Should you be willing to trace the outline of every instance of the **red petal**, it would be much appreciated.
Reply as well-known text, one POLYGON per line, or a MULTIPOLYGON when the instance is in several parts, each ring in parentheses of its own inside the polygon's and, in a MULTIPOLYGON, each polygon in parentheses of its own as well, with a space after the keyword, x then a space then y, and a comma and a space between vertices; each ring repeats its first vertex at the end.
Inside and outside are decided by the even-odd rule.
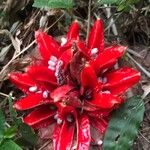
POLYGON ((137 71, 132 68, 124 67, 122 68, 109 73, 106 75, 107 81, 106 85, 105 83, 104 85, 104 89, 106 89, 110 90, 112 94, 120 94, 124 92, 129 88, 135 84, 140 80, 140 72, 137 71))
POLYGON ((77 40, 79 37, 79 26, 78 21, 74 21, 71 25, 67 34, 67 41, 72 40, 77 40))
POLYGON ((71 48, 72 46, 72 41, 70 40, 71 41, 67 41, 67 43, 66 43, 60 47, 59 46, 59 50, 61 53, 71 48))
POLYGON ((11 73, 7 76, 9 76, 9 78, 13 84, 14 84, 20 89, 24 92, 29 92, 29 87, 36 86, 36 85, 32 78, 26 73, 11 73))
POLYGON ((104 50, 104 31, 103 22, 99 17, 95 22, 91 30, 88 41, 88 46, 90 49, 97 48, 98 48, 98 49, 100 52, 104 50))
POLYGON ((86 66, 82 69, 81 74, 81 84, 84 88, 88 88, 92 89, 96 88, 99 89, 99 87, 100 83, 98 83, 97 78, 97 77, 94 70, 93 69, 90 65, 84 65, 86 66))
POLYGON ((81 51, 88 59, 90 55, 89 54, 89 50, 86 46, 84 42, 79 41, 75 44, 77 44, 77 48, 80 50, 78 51, 81 51))
POLYGON ((88 150, 90 146, 91 138, 90 131, 90 127, 89 120, 87 116, 82 115, 82 116, 79 117, 77 127, 77 150, 88 150))
POLYGON ((43 106, 39 108, 37 108, 37 109, 33 111, 23 119, 24 122, 29 125, 32 126, 36 124, 41 122, 42 121, 52 117, 56 114, 56 111, 55 110, 51 110, 49 106, 43 106))
POLYGON ((47 82, 51 83, 55 85, 58 84, 56 82, 56 78, 54 73, 55 72, 51 70, 46 67, 42 66, 30 66, 32 67, 28 67, 26 70, 26 72, 30 74, 34 79, 40 81, 47 82))
POLYGON ((58 56, 60 55, 58 51, 59 47, 58 43, 50 36, 45 33, 40 31, 36 31, 35 34, 35 38, 38 45, 38 48, 43 58, 49 60, 51 55, 58 56))
POLYGON ((101 134, 105 133, 106 129, 108 125, 108 121, 102 118, 96 119, 98 118, 94 119, 96 118, 91 118, 90 123, 91 121, 91 125, 101 133, 103 133, 101 134))
POLYGON ((53 102, 57 102, 61 100, 61 98, 63 98, 67 93, 73 89, 74 89, 74 87, 69 85, 64 85, 62 86, 57 88, 50 94, 51 98, 55 101, 53 102))
POLYGON ((103 69, 111 67, 116 63, 118 58, 119 58, 123 55, 126 48, 127 47, 121 46, 112 46, 107 48, 101 53, 100 53, 94 61, 91 61, 91 63, 97 73, 99 73, 100 70, 103 69))
POLYGON ((70 150, 72 145, 74 132, 75 127, 73 123, 73 125, 68 123, 67 121, 64 121, 62 126, 56 125, 55 130, 54 128, 53 139, 53 146, 54 150, 70 150))
POLYGON ((62 60, 64 64, 65 69, 70 62, 73 56, 73 50, 71 48, 67 50, 63 52, 63 53, 59 59, 60 60, 62 60))
POLYGON ((68 115, 68 114, 73 115, 74 118, 76 118, 77 114, 75 108, 71 106, 65 105, 62 103, 57 103, 56 106, 57 104, 59 118, 63 120, 65 120, 68 115))
POLYGON ((40 93, 33 93, 35 94, 31 94, 19 100, 14 104, 14 108, 16 108, 18 110, 25 110, 33 108, 40 105, 45 104, 50 102, 51 101, 42 97, 44 96, 40 93))
POLYGON ((120 97, 115 96, 108 92, 103 92, 94 94, 94 98, 90 101, 90 103, 98 107, 106 109, 104 108, 111 108, 116 104, 120 104, 122 101, 122 99, 118 98, 120 97))
POLYGON ((101 107, 101 109, 93 111, 91 111, 89 112, 88 110, 88 115, 95 118, 97 118, 109 116, 110 112, 114 109, 102 109, 101 107))
POLYGON ((40 129, 41 128, 45 128, 50 125, 54 123, 56 121, 52 118, 48 118, 48 119, 42 121, 36 124, 32 125, 32 128, 36 130, 40 129))

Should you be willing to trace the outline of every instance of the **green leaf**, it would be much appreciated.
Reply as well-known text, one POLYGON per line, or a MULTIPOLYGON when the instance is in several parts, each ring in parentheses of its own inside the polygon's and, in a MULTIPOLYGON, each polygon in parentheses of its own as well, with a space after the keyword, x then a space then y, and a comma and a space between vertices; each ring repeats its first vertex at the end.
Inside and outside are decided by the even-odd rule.
POLYGON ((117 4, 122 0, 99 0, 97 1, 101 4, 117 4))
POLYGON ((0 142, 3 138, 5 129, 5 117, 1 109, 0 112, 0 142))
POLYGON ((32 129, 32 128, 27 125, 22 123, 23 124, 20 124, 18 129, 22 137, 21 138, 22 140, 29 144, 33 146, 34 145, 36 145, 37 141, 37 136, 33 130, 32 129))
POLYGON ((17 132, 17 127, 15 126, 13 126, 9 128, 5 131, 4 136, 4 138, 8 138, 7 139, 11 138, 15 136, 17 132))
POLYGON ((73 0, 34 0, 34 4, 33 5, 34 7, 43 8, 63 8, 68 9, 73 7, 73 0))
POLYGON ((145 110, 143 101, 140 97, 136 96, 131 98, 117 110, 116 110, 112 116, 111 121, 110 119, 109 125, 104 138, 103 149, 104 150, 127 150, 132 146, 134 139, 138 133, 138 129, 143 119, 144 111, 145 110))
POLYGON ((0 145, 0 150, 22 150, 22 148, 20 147, 15 143, 11 140, 7 140, 3 141, 2 145, 0 145))
POLYGON ((8 99, 9 103, 9 109, 10 115, 13 121, 13 122, 16 126, 20 124, 21 122, 21 120, 17 118, 17 113, 15 109, 13 107, 13 100, 11 95, 10 94, 8 99))

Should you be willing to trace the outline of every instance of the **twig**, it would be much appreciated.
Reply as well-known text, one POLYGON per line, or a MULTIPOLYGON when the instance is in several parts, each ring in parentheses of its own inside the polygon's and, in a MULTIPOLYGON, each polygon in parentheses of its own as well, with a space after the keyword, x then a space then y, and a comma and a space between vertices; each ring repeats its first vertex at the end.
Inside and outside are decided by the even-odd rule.
POLYGON ((92 0, 89 0, 88 9, 88 19, 87 30, 86 41, 86 45, 88 42, 89 34, 90 30, 90 26, 91 14, 91 6, 92 0))
POLYGON ((65 11, 53 24, 44 30, 46 32, 58 22, 65 14, 65 11))
POLYGON ((128 53, 127 52, 127 56, 140 68, 143 72, 144 74, 145 72, 145 75, 148 75, 146 76, 150 78, 150 72, 148 71, 141 65, 128 53))
MULTIPOLYGON (((0 72, 0 75, 4 74, 3 73, 12 62, 18 57, 26 51, 32 46, 33 46, 33 45, 35 42, 35 40, 33 41, 19 53, 17 55, 15 52, 12 58, 3 68, 0 72)), ((63 13, 52 25, 45 30, 46 31, 47 31, 52 27, 63 17, 65 13, 63 13)))
POLYGON ((145 142, 146 140, 149 144, 150 142, 141 132, 139 132, 143 139, 145 139, 145 142))
POLYGON ((9 98, 10 96, 4 93, 0 92, 0 96, 1 95, 5 97, 9 98))
POLYGON ((30 48, 35 42, 35 40, 33 41, 19 53, 17 55, 15 52, 12 58, 3 68, 0 72, 0 75, 4 74, 3 73, 12 62, 18 57, 30 48))
POLYGON ((38 150, 42 150, 44 148, 53 141, 51 140, 49 140, 45 142, 38 150))
MULTIPOLYGON (((114 22, 110 22, 109 24, 105 29, 106 32, 110 27, 111 26, 113 25, 116 20, 117 20, 122 13, 122 12, 118 14, 118 17, 117 15, 114 21, 114 22)), ((111 19, 111 18, 110 17, 110 19, 111 19)))
POLYGON ((131 55, 132 54, 137 57, 143 59, 143 58, 140 54, 129 48, 127 48, 127 53, 128 51, 131 55))
MULTIPOLYGON (((109 23, 109 27, 111 27, 112 28, 113 33, 115 36, 118 36, 118 31, 117 31, 117 28, 114 20, 113 17, 111 17, 111 8, 110 7, 108 8, 108 5, 107 4, 104 4, 105 7, 106 7, 106 15, 108 19, 110 18, 110 23, 109 23), (110 17, 111 17, 111 18, 110 17)), ((119 39, 117 38, 117 41, 119 41, 119 39)))

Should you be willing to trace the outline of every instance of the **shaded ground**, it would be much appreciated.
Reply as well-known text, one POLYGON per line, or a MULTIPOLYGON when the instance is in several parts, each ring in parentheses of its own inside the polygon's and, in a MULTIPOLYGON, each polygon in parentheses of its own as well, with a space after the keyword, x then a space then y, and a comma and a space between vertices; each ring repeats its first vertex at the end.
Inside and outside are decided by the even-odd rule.
MULTIPOLYGON (((60 36, 66 33, 68 26, 74 19, 78 19, 81 26, 81 35, 85 39, 87 25, 88 13, 88 6, 87 2, 82 1, 72 10, 65 11, 63 10, 42 10, 32 7, 32 1, 28 0, 20 1, 13 1, 9 0, 6 2, 0 2, 0 8, 3 12, 0 19, 0 27, 4 31, 0 30, 0 51, 0 68, 1 72, 0 77, 0 107, 7 107, 7 102, 4 106, 3 101, 9 93, 13 91, 15 96, 19 97, 20 93, 11 85, 7 79, 7 74, 11 71, 20 71, 24 69, 24 67, 28 65, 33 55, 36 55, 35 49, 34 38, 34 31, 40 29, 49 31, 47 32, 60 40, 60 36), (12 35, 15 39, 15 43, 12 37, 12 35)), ((95 4, 97 3, 92 3, 91 16, 91 24, 93 23, 96 16, 99 16, 104 19, 105 25, 105 38, 107 42, 115 42, 120 43, 129 47, 128 53, 131 54, 125 56, 119 63, 119 65, 126 64, 136 68, 142 73, 142 77, 140 83, 129 92, 129 97, 132 93, 136 94, 143 95, 143 91, 146 98, 144 99, 146 111, 145 112, 145 116, 138 136, 134 144, 133 149, 136 150, 150 150, 150 101, 150 95, 148 95, 150 91, 150 7, 147 1, 142 1, 136 5, 136 7, 127 12, 123 11, 117 12, 115 7, 106 7, 95 4), (113 19, 115 26, 112 27, 111 19, 113 19), (144 72, 147 70, 148 72, 144 72)))

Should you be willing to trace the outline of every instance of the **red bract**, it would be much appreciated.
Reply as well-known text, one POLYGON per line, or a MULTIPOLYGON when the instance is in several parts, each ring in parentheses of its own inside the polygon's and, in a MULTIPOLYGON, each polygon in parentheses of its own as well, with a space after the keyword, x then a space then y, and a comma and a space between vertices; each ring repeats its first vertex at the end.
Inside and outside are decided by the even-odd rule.
POLYGON ((78 150, 89 149, 91 143, 101 145, 103 137, 113 110, 119 107, 126 99, 123 99, 125 91, 139 81, 140 77, 140 73, 132 68, 127 67, 123 67, 116 70, 114 66, 118 59, 124 54, 126 47, 118 45, 113 45, 109 47, 104 47, 104 36, 103 21, 99 18, 95 23, 90 33, 87 46, 84 41, 80 40, 79 35, 79 26, 77 20, 72 24, 66 37, 62 39, 62 43, 59 43, 50 36, 45 33, 40 31, 36 31, 35 36, 39 51, 41 55, 41 60, 37 60, 33 65, 26 68, 24 73, 10 73, 9 76, 10 80, 21 90, 27 95, 23 97, 14 104, 14 108, 21 110, 35 109, 24 118, 23 121, 35 129, 43 128, 47 126, 51 127, 53 131, 53 146, 54 150, 68 150, 73 147, 78 150), (95 135, 90 134, 95 132, 95 135))

